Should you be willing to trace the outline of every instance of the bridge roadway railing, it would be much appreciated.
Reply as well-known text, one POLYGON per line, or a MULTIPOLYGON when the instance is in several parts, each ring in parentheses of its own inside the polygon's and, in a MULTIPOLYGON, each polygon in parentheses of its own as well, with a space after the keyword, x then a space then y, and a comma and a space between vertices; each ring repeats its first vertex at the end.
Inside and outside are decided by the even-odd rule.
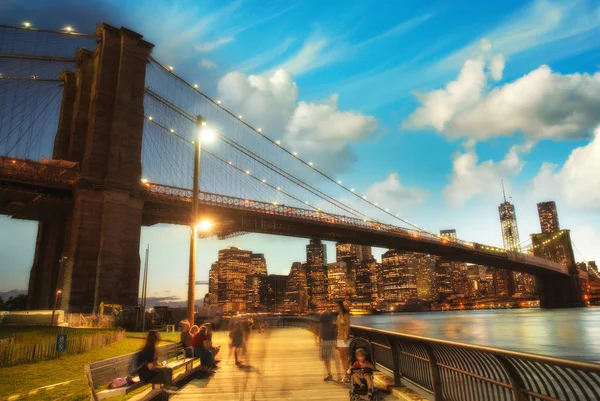
MULTIPOLYGON (((396 386, 407 382, 428 394, 436 401, 589 401, 600 400, 600 365, 542 356, 398 333, 359 326, 351 326, 351 336, 364 338, 371 342, 376 369, 393 378, 396 386)), ((296 317, 281 317, 271 320, 271 327, 302 327, 317 335, 319 322, 315 319, 296 317)))
POLYGON ((51 161, 43 162, 0 156, 0 178, 7 181, 28 182, 35 184, 45 183, 53 185, 57 185, 71 186, 79 177, 79 173, 77 164, 72 162, 54 163, 51 161))
MULTIPOLYGON (((233 197, 224 195, 201 192, 199 198, 201 203, 244 210, 253 210, 261 213, 315 221, 349 227, 353 227, 378 232, 384 232, 416 239, 449 245, 467 250, 476 250, 480 252, 487 252, 513 260, 539 266, 562 273, 564 272, 565 267, 557 263, 534 256, 509 251, 499 248, 466 241, 445 239, 424 231, 404 228, 369 220, 327 213, 321 211, 304 209, 285 205, 233 197)), ((147 182, 144 183, 148 196, 156 198, 161 198, 167 201, 171 200, 192 202, 192 190, 147 182)))

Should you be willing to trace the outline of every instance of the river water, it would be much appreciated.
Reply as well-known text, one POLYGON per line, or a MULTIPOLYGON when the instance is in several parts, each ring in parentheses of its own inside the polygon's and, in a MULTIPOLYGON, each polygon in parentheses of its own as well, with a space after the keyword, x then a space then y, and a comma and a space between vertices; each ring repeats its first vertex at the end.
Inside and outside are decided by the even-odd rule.
POLYGON ((529 309, 489 310, 483 311, 454 311, 390 314, 351 317, 352 324, 397 332, 447 340, 556 357, 600 363, 600 307, 553 310, 529 309))

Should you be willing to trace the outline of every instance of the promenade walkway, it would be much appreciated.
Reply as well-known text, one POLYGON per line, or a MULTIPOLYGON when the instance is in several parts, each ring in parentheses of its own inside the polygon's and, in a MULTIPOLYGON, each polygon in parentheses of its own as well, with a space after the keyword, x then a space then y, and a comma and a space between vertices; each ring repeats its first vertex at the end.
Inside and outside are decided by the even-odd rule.
MULTIPOLYGON (((349 385, 337 382, 324 382, 325 370, 323 362, 319 360, 318 349, 313 335, 304 329, 289 328, 287 329, 274 329, 263 334, 253 333, 250 339, 248 354, 243 360, 246 368, 238 368, 234 363, 234 357, 229 352, 227 345, 223 343, 220 366, 216 374, 211 377, 193 380, 178 391, 178 394, 170 397, 171 401, 198 400, 255 400, 260 401, 297 400, 307 401, 312 400, 349 401, 349 385)), ((385 400, 397 400, 392 396, 387 396, 385 400)))

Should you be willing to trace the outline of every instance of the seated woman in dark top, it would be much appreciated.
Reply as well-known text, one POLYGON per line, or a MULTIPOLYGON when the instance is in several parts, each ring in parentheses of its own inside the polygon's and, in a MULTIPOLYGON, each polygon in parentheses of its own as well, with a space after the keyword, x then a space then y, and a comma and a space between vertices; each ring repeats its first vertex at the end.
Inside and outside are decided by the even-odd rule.
POLYGON ((206 327, 206 333, 208 340, 209 349, 213 356, 213 360, 214 358, 216 363, 217 362, 219 361, 216 361, 216 356, 219 352, 220 350, 220 346, 214 346, 212 340, 212 328, 211 323, 207 323, 203 324, 203 327, 206 327))
POLYGON ((198 333, 194 335, 192 342, 192 346, 194 350, 194 356, 199 357, 201 361, 201 366, 209 373, 213 373, 214 364, 214 360, 213 355, 210 351, 210 347, 206 327, 202 326, 198 333))
POLYGON ((172 388, 172 375, 173 373, 171 368, 159 366, 157 362, 158 356, 156 344, 160 339, 157 331, 149 331, 147 338, 146 343, 142 350, 136 355, 136 361, 137 373, 141 381, 156 384, 164 384, 165 388, 172 388))

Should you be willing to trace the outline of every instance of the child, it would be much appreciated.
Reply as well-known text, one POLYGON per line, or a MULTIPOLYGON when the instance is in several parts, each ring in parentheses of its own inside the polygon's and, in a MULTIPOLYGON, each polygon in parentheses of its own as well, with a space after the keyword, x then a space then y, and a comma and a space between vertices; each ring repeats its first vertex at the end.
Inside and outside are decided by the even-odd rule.
POLYGON ((358 348, 355 353, 356 358, 356 362, 352 365, 351 369, 353 373, 352 376, 353 381, 359 388, 364 389, 366 386, 368 389, 368 393, 369 397, 372 396, 372 372, 374 368, 373 364, 366 359, 368 353, 362 348, 358 348))

